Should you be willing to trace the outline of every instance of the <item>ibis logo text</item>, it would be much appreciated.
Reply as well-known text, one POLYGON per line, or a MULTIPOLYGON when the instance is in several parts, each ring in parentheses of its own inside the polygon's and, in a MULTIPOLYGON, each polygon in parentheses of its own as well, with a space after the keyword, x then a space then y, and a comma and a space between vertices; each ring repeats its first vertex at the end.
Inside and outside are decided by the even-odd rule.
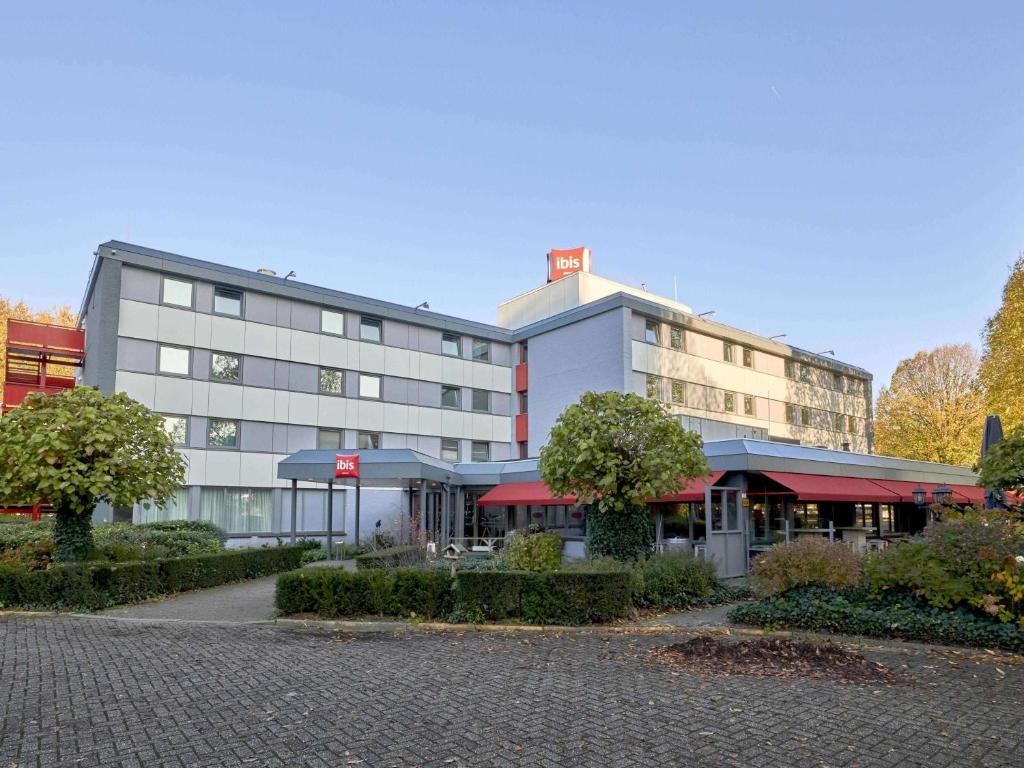
POLYGON ((548 283, 575 272, 591 272, 591 255, 589 249, 584 247, 562 250, 552 249, 548 254, 548 283))
POLYGON ((359 478, 359 455, 342 455, 338 454, 336 457, 336 471, 335 478, 346 477, 359 478))

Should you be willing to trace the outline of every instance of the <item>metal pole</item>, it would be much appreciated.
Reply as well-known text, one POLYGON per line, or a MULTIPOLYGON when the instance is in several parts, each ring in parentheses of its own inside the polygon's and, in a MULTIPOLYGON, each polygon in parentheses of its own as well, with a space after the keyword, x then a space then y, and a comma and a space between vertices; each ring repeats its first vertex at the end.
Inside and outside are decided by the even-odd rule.
POLYGON ((327 480, 328 489, 327 508, 327 533, 326 537, 327 555, 328 560, 333 560, 333 480, 327 480))
POLYGON ((360 517, 361 495, 361 481, 357 476, 356 480, 355 497, 355 508, 354 543, 357 548, 360 544, 360 517))
POLYGON ((291 543, 296 544, 297 518, 297 480, 293 478, 291 486, 291 543))

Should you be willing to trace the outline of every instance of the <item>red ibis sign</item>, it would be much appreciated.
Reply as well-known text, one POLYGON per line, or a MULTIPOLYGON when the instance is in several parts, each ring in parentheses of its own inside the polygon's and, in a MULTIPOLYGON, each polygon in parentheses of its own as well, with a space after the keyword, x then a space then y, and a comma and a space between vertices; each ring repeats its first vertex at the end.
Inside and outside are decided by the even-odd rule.
POLYGON ((548 254, 548 282, 552 282, 575 272, 591 272, 591 257, 590 250, 584 247, 562 250, 552 249, 548 254))
POLYGON ((359 478, 359 455, 344 455, 338 454, 336 457, 336 470, 335 477, 340 478, 344 477, 359 478))

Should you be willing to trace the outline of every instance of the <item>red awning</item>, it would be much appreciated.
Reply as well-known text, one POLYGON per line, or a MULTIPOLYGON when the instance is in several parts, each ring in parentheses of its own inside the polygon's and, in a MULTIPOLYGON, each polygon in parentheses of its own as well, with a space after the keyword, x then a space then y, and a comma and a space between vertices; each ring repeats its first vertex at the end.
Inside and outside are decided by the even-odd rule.
MULTIPOLYGON (((762 474, 794 492, 799 500, 807 501, 871 502, 894 503, 900 501, 899 494, 881 485, 881 481, 859 478, 783 472, 773 472, 763 471, 762 474)), ((756 499, 756 492, 750 492, 750 496, 756 499)))
POLYGON ((714 486, 725 473, 724 471, 718 471, 711 474, 705 478, 701 479, 693 479, 688 482, 686 486, 676 493, 666 495, 652 501, 658 503, 669 503, 702 502, 705 500, 705 488, 709 485, 714 486))
POLYGON ((556 497, 543 481, 536 482, 508 483, 496 486, 477 499, 477 506, 534 505, 576 505, 576 496, 556 497))
MULTIPOLYGON (((927 501, 931 504, 933 491, 940 483, 893 480, 873 480, 873 482, 899 496, 899 501, 908 502, 913 502, 913 490, 919 486, 925 489, 927 493, 927 501)), ((954 494, 954 503, 961 504, 984 505, 985 491, 982 487, 957 484, 947 484, 954 494)))

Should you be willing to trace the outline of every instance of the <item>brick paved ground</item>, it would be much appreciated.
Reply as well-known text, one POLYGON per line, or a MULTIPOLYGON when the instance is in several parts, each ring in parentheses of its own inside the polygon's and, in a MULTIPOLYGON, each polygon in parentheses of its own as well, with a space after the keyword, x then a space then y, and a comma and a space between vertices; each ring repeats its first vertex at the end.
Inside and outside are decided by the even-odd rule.
POLYGON ((907 683, 886 688, 843 685, 822 681, 678 674, 643 661, 643 650, 679 636, 649 635, 406 632, 345 634, 287 625, 154 624, 91 618, 0 617, 0 767, 23 766, 537 766, 1024 766, 1024 667, 995 656, 980 660, 895 645, 872 645, 867 655, 892 667, 906 665, 907 683))

